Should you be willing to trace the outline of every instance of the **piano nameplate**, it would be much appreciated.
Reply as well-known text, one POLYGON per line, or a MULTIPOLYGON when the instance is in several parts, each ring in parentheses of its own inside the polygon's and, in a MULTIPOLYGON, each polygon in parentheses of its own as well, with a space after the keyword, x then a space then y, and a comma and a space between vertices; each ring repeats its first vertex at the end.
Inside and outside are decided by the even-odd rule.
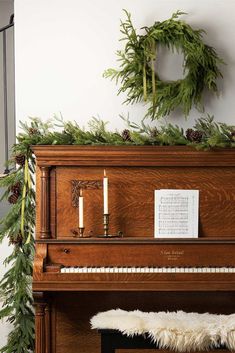
POLYGON ((169 261, 177 261, 177 260, 185 255, 185 251, 183 250, 170 250, 172 251, 166 250, 161 250, 160 252, 160 256, 161 256, 168 260, 169 261))

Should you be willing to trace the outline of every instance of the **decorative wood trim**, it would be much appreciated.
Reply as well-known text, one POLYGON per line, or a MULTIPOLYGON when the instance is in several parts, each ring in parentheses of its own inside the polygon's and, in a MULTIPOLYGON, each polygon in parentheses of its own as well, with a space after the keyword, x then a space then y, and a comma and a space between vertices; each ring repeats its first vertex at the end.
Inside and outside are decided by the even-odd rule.
POLYGON ((189 166, 193 167, 208 166, 235 166, 235 149, 229 148, 221 149, 217 148, 209 151, 198 151, 188 146, 61 146, 31 146, 37 158, 37 162, 39 166, 51 166, 49 165, 61 166, 65 165, 70 166, 149 166, 189 166))
POLYGON ((45 167, 45 166, 40 168, 41 170, 41 199, 40 197, 41 202, 41 206, 40 208, 41 212, 40 239, 50 239, 51 237, 50 224, 50 167, 45 167))
POLYGON ((41 290, 50 292, 51 291, 57 292, 61 291, 76 292, 102 291, 107 292, 117 291, 119 292, 132 291, 151 292, 162 291, 186 292, 184 291, 195 292, 207 291, 210 292, 228 292, 235 291, 235 282, 230 279, 221 281, 217 280, 213 282, 208 276, 204 281, 195 279, 194 281, 188 276, 189 279, 185 278, 182 280, 178 279, 174 280, 168 277, 165 281, 152 281, 142 280, 130 281, 126 278, 125 280, 121 281, 108 280, 104 281, 96 281, 92 280, 88 281, 76 280, 71 273, 70 276, 70 281, 65 278, 61 273, 60 275, 61 279, 56 281, 54 279, 50 281, 43 280, 33 283, 34 290, 40 289, 41 290))
POLYGON ((33 293, 34 297, 35 315, 35 353, 47 353, 45 349, 46 348, 45 341, 45 308, 47 304, 44 297, 43 292, 35 292, 33 293))
POLYGON ((71 180, 72 192, 72 206, 78 208, 79 206, 79 200, 80 190, 83 189, 93 190, 96 189, 102 189, 102 181, 100 180, 71 180))

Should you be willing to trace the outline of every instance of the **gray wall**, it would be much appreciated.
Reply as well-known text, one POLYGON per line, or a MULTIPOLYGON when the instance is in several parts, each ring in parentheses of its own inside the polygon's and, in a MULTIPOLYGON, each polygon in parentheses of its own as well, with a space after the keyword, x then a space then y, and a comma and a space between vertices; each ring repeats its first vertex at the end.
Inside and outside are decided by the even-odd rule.
MULTIPOLYGON (((15 140, 14 108, 14 66, 13 43, 13 29, 9 29, 7 32, 7 63, 8 71, 7 69, 8 85, 8 98, 9 136, 9 147, 13 144, 15 140)), ((2 33, 0 33, 0 175, 4 170, 5 155, 4 140, 4 117, 3 84, 2 45, 2 33)), ((8 24, 10 16, 14 11, 14 0, 0 0, 0 28, 8 24)), ((2 262, 12 249, 8 245, 6 240, 4 244, 0 245, 0 279, 6 270, 2 262)), ((5 344, 7 335, 10 329, 10 325, 6 323, 0 321, 0 347, 5 344)), ((7 202, 0 204, 0 220, 6 212, 8 208, 7 202)), ((0 196, 2 192, 0 189, 0 196)))

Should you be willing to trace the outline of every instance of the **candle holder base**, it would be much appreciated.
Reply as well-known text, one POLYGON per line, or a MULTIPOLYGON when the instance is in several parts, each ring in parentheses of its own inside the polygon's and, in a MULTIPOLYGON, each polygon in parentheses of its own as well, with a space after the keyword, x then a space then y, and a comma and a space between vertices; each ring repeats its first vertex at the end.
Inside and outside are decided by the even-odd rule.
POLYGON ((74 238, 90 238, 91 236, 92 235, 86 234, 84 234, 84 232, 85 228, 83 227, 79 227, 78 230, 76 229, 71 230, 74 236, 74 238))
POLYGON ((97 235, 97 238, 121 238, 123 237, 123 233, 120 231, 116 234, 107 234, 97 235))

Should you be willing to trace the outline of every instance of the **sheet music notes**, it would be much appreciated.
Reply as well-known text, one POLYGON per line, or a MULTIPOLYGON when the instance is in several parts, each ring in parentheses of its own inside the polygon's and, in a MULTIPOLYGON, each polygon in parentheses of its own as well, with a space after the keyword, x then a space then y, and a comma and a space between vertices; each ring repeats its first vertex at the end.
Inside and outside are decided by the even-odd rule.
POLYGON ((180 190, 162 189, 160 190, 155 190, 155 237, 166 238, 194 238, 198 237, 198 228, 199 206, 199 190, 180 190))

